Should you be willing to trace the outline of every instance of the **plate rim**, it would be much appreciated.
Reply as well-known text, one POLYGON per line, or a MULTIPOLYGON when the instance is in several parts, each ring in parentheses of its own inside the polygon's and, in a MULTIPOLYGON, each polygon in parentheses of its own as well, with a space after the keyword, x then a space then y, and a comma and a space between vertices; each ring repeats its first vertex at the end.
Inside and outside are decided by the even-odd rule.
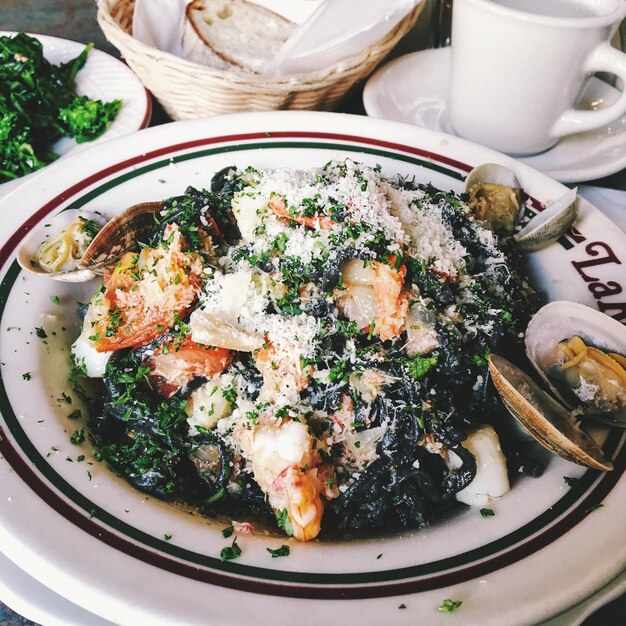
MULTIPOLYGON (((337 115, 335 114, 320 114, 314 113, 296 114, 290 113, 278 113, 262 114, 264 120, 293 119, 298 121, 298 127, 306 127, 301 124, 306 120, 315 121, 320 121, 322 116, 337 115)), ((433 131, 425 131, 411 127, 414 135, 418 134, 422 131, 427 133, 432 137, 430 139, 437 138, 443 141, 450 141, 447 137, 433 131)), ((114 150, 113 141, 120 143, 128 140, 128 138, 122 137, 120 138, 106 143, 99 147, 94 149, 100 149, 103 153, 105 146, 109 151, 114 150)), ((226 122, 237 125, 243 118, 240 114, 235 116, 229 116, 228 120, 221 119, 220 121, 221 125, 229 125, 224 123, 226 122)), ((358 122, 354 120, 349 123, 354 125, 355 127, 366 128, 368 123, 364 124, 362 120, 366 120, 369 119, 357 116, 348 116, 357 120, 358 122)), ((165 128, 163 127, 156 127, 156 128, 141 132, 145 133, 149 133, 154 130, 159 131, 159 133, 154 133, 149 137, 155 137, 159 135, 167 136, 172 130, 171 128, 161 132, 160 128, 165 128)), ((405 126, 394 122, 384 122, 380 128, 386 128, 405 126)), ((461 142, 474 148, 474 145, 454 137, 454 143, 461 142)), ((202 126, 202 124, 195 121, 189 126, 189 129, 194 128, 194 125, 202 126)), ((478 147, 480 151, 488 152, 492 154, 497 154, 482 147, 478 147)), ((19 188, 12 193, 16 196, 18 196, 19 188)), ((370 118, 369 124, 373 126, 376 124, 370 118)), ((340 121, 337 117, 333 117, 332 119, 338 122, 340 121)), ((189 122, 180 123, 177 128, 181 128, 180 124, 189 124, 189 122)), ((46 178, 51 178, 52 174, 48 174, 46 178)), ((325 120, 329 120, 332 118, 324 117, 325 120)), ((360 138, 358 136, 352 135, 356 139, 360 138)), ((246 117, 251 120, 251 115, 246 117)), ((346 118, 344 116, 342 120, 343 122, 346 118)), ((336 127, 341 124, 335 124, 336 127)), ((23 190, 22 193, 26 193, 23 190)))

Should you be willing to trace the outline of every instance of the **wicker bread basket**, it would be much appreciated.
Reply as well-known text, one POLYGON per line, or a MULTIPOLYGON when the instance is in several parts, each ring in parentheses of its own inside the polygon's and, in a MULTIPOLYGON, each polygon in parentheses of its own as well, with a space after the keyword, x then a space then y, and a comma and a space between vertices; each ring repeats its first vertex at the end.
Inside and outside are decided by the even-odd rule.
POLYGON ((315 110, 332 110, 357 82, 365 79, 414 25, 425 4, 423 1, 382 39, 358 55, 318 72, 275 78, 247 72, 218 70, 191 62, 144 44, 131 36, 134 0, 98 0, 98 22, 106 37, 120 52, 126 61, 173 119, 187 119, 234 112, 288 109, 315 110))

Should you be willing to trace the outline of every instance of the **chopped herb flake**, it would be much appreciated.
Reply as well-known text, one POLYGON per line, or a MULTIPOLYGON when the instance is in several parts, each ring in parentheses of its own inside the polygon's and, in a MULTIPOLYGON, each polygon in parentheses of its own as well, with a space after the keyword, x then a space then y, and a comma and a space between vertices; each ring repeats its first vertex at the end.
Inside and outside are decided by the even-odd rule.
POLYGON ((233 560, 239 557, 242 553, 241 549, 237 543, 237 538, 235 538, 232 544, 222 549, 220 553, 220 557, 222 561, 226 561, 233 560))
POLYGON ((272 558, 284 557, 290 555, 290 549, 288 545, 283 544, 280 548, 276 549, 266 548, 266 549, 272 556, 272 558))
POLYGON ((438 608, 439 612, 450 613, 458 609, 462 605, 462 601, 450 599, 445 599, 442 603, 438 608))

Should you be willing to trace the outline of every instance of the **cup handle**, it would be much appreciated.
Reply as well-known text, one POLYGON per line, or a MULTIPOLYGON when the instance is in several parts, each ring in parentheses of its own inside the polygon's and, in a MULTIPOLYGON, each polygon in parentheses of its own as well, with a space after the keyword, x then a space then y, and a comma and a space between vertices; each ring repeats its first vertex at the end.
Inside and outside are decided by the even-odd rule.
MULTIPOLYGON (((626 87, 616 102, 607 107, 592 111, 583 111, 572 109, 567 110, 557 121, 550 131, 550 135, 555 138, 597 128, 610 123, 616 120, 626 113, 626 87)), ((626 55, 611 46, 610 42, 603 42, 595 48, 587 59, 582 69, 586 74, 598 71, 608 72, 617 75, 626 86, 626 55)))

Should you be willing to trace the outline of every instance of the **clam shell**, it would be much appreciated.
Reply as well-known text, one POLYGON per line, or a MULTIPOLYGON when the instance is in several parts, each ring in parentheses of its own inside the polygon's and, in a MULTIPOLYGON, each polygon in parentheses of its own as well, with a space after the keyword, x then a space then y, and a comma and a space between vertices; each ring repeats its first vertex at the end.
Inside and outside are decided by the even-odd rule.
POLYGON ((115 263, 125 252, 136 246, 138 242, 146 240, 152 233, 155 226, 154 215, 163 209, 163 202, 146 202, 133 205, 120 213, 108 222, 96 236, 85 252, 79 263, 81 268, 99 273, 109 266, 115 263))
POLYGON ((472 169, 465 180, 465 190, 470 196, 468 203, 472 213, 479 219, 487 223, 493 231, 504 234, 512 234, 515 227, 522 219, 524 212, 524 195, 519 181, 513 172, 505 166, 494 163, 486 163, 472 169), (489 189, 485 185, 495 185, 498 187, 489 189))
POLYGON ((519 248, 525 251, 535 251, 556 240, 570 229, 577 217, 578 212, 577 205, 577 188, 574 188, 561 197, 531 219, 519 232, 514 235, 514 240, 519 248))
MULTIPOLYGON (((582 304, 566 301, 555 301, 544 306, 533 316, 526 330, 525 339, 526 352, 531 363, 553 392, 571 409, 580 403, 575 396, 566 394, 563 389, 555 386, 555 374, 563 360, 563 356, 558 346, 559 342, 577 335, 587 344, 608 353, 615 353, 622 356, 626 355, 626 327, 616 320, 597 310, 582 304)), ((614 425, 626 426, 623 421, 613 420, 608 416, 587 415, 591 418, 614 425)))
POLYGON ((560 457, 577 464, 600 470, 610 471, 614 468, 612 462, 604 457, 601 449, 591 437, 580 428, 575 418, 548 394, 538 387, 532 379, 518 368, 499 355, 489 355, 489 369, 494 384, 508 410, 542 446, 560 457))
POLYGON ((100 225, 104 225, 106 221, 105 217, 97 213, 83 210, 66 210, 34 228, 19 247, 17 254, 17 263, 27 272, 65 282, 84 282, 94 278, 95 274, 92 270, 78 267, 78 259, 75 260, 75 267, 57 272, 51 272, 40 266, 36 259, 37 252, 43 243, 59 233, 66 227, 80 217, 93 221, 100 225))
POLYGON ((472 169, 467 175, 465 183, 465 191, 467 192, 476 185, 482 183, 489 183, 508 186, 514 188, 521 188, 521 184, 513 172, 508 167, 494 163, 486 163, 472 169))

